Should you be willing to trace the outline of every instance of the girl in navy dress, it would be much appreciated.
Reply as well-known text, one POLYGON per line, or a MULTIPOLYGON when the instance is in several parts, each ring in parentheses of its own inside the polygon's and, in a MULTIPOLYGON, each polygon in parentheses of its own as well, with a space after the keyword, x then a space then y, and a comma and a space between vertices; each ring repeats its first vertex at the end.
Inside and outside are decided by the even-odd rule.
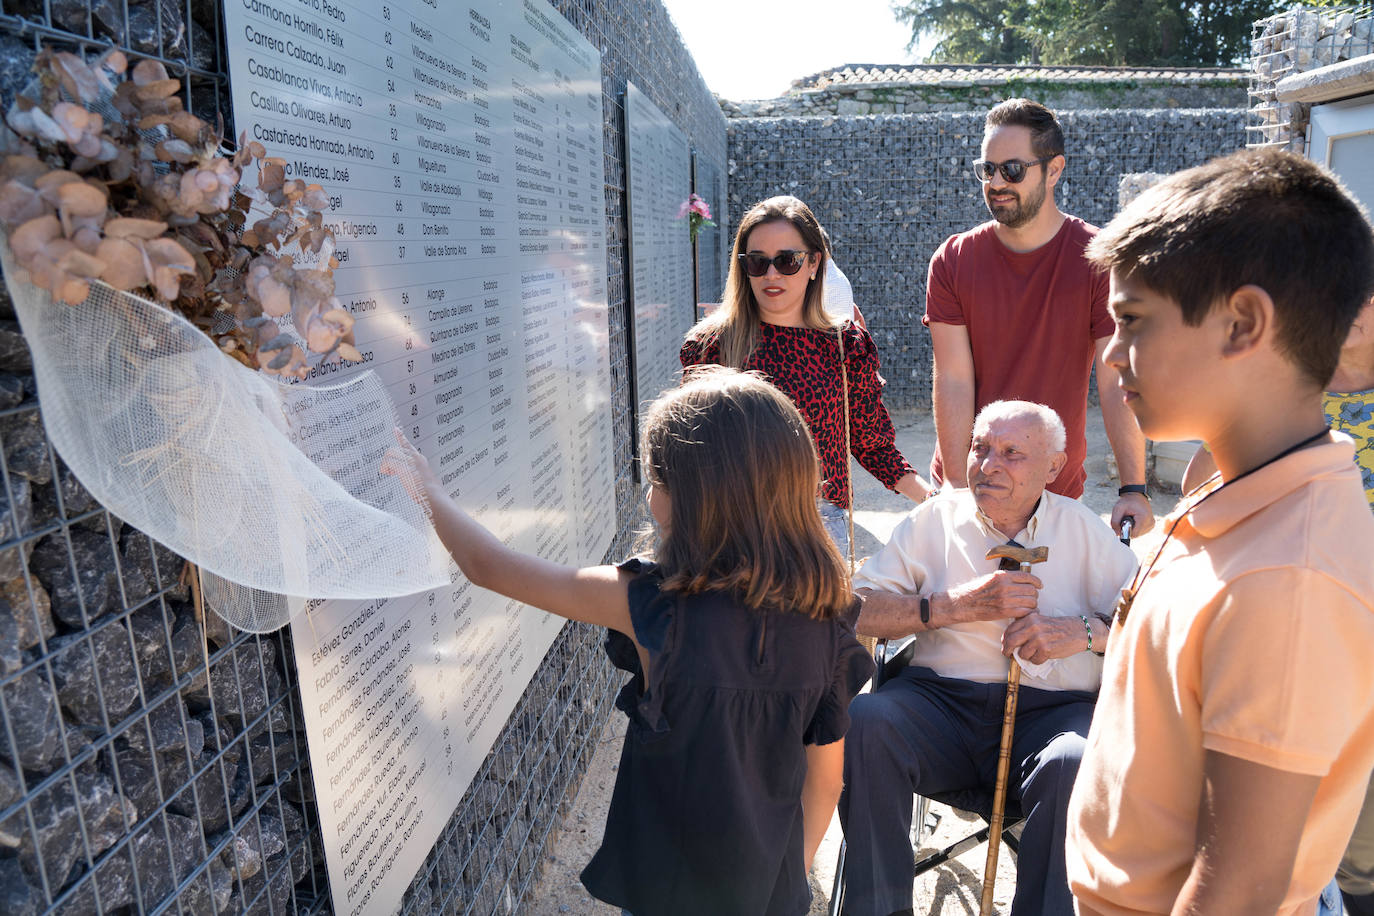
POLYGON ((384 462, 384 473, 398 473, 404 460, 413 461, 440 537, 472 582, 561 616, 609 628, 606 650, 615 664, 633 674, 616 701, 630 719, 601 847, 580 877, 592 896, 642 916, 803 916, 811 901, 806 874, 839 797, 849 701, 871 674, 872 663, 851 629, 857 607, 841 557, 823 527, 815 502, 819 465, 809 429, 789 398, 754 374, 718 369, 696 373, 652 405, 644 422, 642 463, 651 484, 649 507, 660 533, 656 560, 632 559, 618 566, 569 568, 511 550, 464 513, 447 495, 423 458, 406 442, 384 462))

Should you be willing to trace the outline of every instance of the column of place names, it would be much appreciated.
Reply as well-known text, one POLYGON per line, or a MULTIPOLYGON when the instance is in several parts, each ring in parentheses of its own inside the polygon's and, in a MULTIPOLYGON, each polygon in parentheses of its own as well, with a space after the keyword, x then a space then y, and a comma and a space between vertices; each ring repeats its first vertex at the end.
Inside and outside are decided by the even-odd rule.
MULTIPOLYGON (((534 5, 439 8, 435 0, 334 4, 324 0, 238 0, 228 12, 237 122, 288 164, 289 175, 325 185, 338 246, 337 294, 357 321, 358 349, 392 394, 405 434, 421 448, 449 492, 505 542, 564 563, 599 559, 614 528, 608 410, 599 61, 592 50, 534 5)), ((313 648, 297 652, 317 780, 336 911, 361 913, 403 889, 414 869, 400 852, 412 843, 429 843, 447 818, 557 627, 556 621, 457 580, 451 588, 393 601, 312 603, 313 648)))

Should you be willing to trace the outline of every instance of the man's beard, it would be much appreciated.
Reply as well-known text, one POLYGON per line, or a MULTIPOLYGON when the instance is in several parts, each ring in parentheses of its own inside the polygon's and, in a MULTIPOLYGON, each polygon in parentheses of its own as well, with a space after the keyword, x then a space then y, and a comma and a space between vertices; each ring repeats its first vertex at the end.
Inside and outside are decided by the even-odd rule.
POLYGON ((1017 191, 1009 191, 1016 196, 1016 202, 1009 207, 1006 206, 995 208, 989 198, 990 188, 985 186, 985 204, 993 218, 998 222, 1012 229, 1021 228, 1034 220, 1043 205, 1046 195, 1046 188, 1043 181, 1032 195, 1024 198, 1017 191))

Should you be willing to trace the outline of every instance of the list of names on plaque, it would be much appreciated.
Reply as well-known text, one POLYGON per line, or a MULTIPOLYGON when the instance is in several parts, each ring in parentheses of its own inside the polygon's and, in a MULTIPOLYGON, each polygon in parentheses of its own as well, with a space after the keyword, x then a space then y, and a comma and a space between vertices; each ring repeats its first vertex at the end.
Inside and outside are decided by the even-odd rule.
MULTIPOLYGON (((324 185, 337 246, 336 295, 354 317, 363 363, 337 372, 376 371, 398 408, 403 432, 421 449, 452 496, 509 545, 562 563, 599 563, 615 530, 607 315, 600 53, 542 0, 440 4, 433 0, 239 0, 225 5, 233 102, 237 127, 287 161, 288 176, 324 185)), ((335 912, 393 912, 561 626, 561 620, 456 580, 450 588, 401 599, 311 602, 291 623, 335 912)), ((306 384, 331 385, 332 366, 306 384)))
POLYGON ((692 261, 688 220, 678 213, 691 194, 690 151, 685 135, 631 82, 625 94, 625 127, 628 215, 630 247, 635 400, 640 409, 678 381, 680 347, 695 318, 692 261))

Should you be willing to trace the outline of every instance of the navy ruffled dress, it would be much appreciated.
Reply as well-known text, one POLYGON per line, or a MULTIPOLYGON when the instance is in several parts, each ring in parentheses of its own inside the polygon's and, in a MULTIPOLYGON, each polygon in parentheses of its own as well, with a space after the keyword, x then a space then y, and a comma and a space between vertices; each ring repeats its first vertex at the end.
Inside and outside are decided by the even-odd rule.
POLYGON ((605 648, 613 663, 634 675, 619 694, 616 705, 630 717, 602 845, 580 876, 591 895, 641 916, 802 916, 809 908, 810 894, 803 864, 803 821, 800 797, 806 774, 805 744, 827 744, 843 738, 849 723, 848 704, 872 674, 872 661, 854 636, 852 617, 819 622, 798 613, 750 611, 724 591, 682 596, 660 592, 661 576, 654 564, 632 559, 620 567, 636 574, 629 587, 629 605, 635 636, 651 658, 647 684, 632 640, 611 630, 605 648))

